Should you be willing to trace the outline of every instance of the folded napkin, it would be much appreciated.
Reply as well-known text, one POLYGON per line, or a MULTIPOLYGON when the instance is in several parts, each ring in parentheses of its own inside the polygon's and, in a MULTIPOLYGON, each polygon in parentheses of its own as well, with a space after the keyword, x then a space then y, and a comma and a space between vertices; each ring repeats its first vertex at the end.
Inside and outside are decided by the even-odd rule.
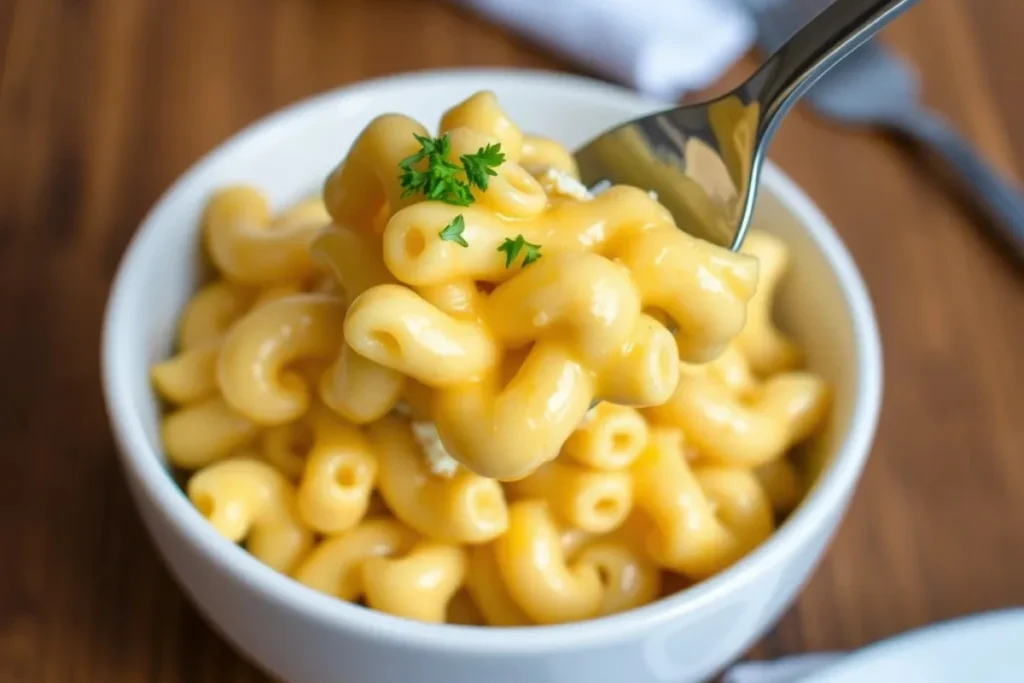
POLYGON ((815 654, 793 656, 774 661, 767 661, 747 662, 735 665, 722 679, 722 683, 797 683, 814 672, 837 662, 843 656, 838 653, 821 653, 815 654))
POLYGON ((494 22, 502 25, 604 77, 625 83, 648 95, 673 101, 686 91, 709 86, 753 44, 756 32, 751 18, 729 0, 452 0, 457 4, 472 10, 494 22))

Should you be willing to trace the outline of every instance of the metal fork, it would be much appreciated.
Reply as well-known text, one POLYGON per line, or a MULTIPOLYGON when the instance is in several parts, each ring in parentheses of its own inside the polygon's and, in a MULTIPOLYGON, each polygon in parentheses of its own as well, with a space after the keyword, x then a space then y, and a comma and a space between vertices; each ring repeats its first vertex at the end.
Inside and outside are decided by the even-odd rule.
POLYGON ((673 214, 680 229, 721 246, 739 249, 752 217, 765 152, 780 121, 811 84, 918 0, 836 0, 777 49, 747 81, 716 99, 673 108, 628 121, 592 139, 574 152, 582 181, 590 187, 605 181, 656 190, 660 202, 673 214))
MULTIPOLYGON (((920 86, 918 76, 904 61, 873 40, 863 45, 819 80, 804 96, 815 111, 829 118, 846 123, 881 126, 903 135, 935 151, 958 173, 995 220, 987 223, 1009 247, 1020 262, 1024 262, 1024 196, 1020 188, 1003 177, 984 160, 958 132, 937 113, 925 107, 920 100, 920 86)), ((760 46, 767 53, 773 53, 799 29, 831 3, 827 0, 744 0, 753 12, 758 28, 760 46)))

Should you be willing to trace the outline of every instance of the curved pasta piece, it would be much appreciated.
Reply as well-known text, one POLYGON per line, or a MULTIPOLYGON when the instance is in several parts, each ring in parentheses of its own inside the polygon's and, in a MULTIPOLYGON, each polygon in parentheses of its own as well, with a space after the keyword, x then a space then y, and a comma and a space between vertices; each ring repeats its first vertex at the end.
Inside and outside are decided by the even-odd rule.
POLYGON ((254 310, 267 304, 301 294, 305 291, 304 283, 297 281, 290 282, 282 282, 271 284, 260 289, 250 309, 254 310))
MULTIPOLYGON (((488 179, 488 185, 486 191, 474 186, 472 191, 477 202, 492 209, 501 215, 511 218, 532 218, 544 210, 547 204, 547 197, 540 183, 506 153, 506 160, 493 170, 496 174, 488 179)), ((479 131, 464 127, 447 130, 450 138, 452 160, 458 160, 464 155, 471 155, 496 142, 495 138, 479 131)))
POLYGON ((225 458, 253 441, 258 433, 258 426, 230 408, 220 396, 216 396, 165 415, 161 429, 162 439, 170 464, 187 469, 196 469, 225 458))
POLYGON ((499 350, 492 337, 477 324, 455 318, 439 310, 410 289, 397 285, 380 285, 366 291, 352 303, 345 318, 344 331, 346 341, 359 354, 379 364, 396 370, 430 386, 448 386, 473 380, 497 365, 499 350))
POLYGON ((451 456, 479 475, 495 479, 512 480, 524 477, 556 457, 561 447, 584 417, 595 394, 594 376, 560 343, 542 341, 534 345, 526 360, 508 384, 501 389, 498 376, 491 375, 479 382, 438 390, 435 395, 433 415, 441 439, 451 456))
POLYGON ((671 396, 678 379, 678 364, 671 335, 650 317, 641 314, 631 335, 598 376, 581 362, 564 342, 541 340, 536 342, 519 368, 505 386, 497 372, 487 375, 479 382, 439 389, 435 395, 433 417, 442 440, 452 457, 482 476, 504 480, 514 480, 524 477, 555 457, 583 419, 595 395, 613 396, 643 405, 665 400, 671 396))
POLYGON ((182 351, 176 355, 153 366, 150 372, 154 386, 159 394, 168 401, 180 405, 191 404, 217 394, 216 365, 221 343, 214 341, 204 343, 182 351))
POLYGON ((207 248, 215 265, 228 279, 241 283, 259 285, 270 284, 284 280, 300 280, 315 274, 316 268, 309 251, 310 241, 323 224, 318 222, 302 223, 290 223, 276 227, 272 227, 269 202, 262 193, 252 187, 241 186, 227 188, 216 192, 208 203, 204 217, 204 232, 207 248))
POLYGON ((756 467, 778 459, 792 446, 807 438, 823 421, 828 408, 828 389, 823 379, 813 373, 783 373, 770 379, 743 399, 735 395, 726 385, 706 375, 683 375, 675 392, 666 404, 645 409, 645 413, 658 423, 680 427, 704 458, 723 464, 750 467, 756 467))
POLYGON ((305 288, 305 291, 312 293, 328 294, 347 302, 346 294, 341 285, 330 272, 325 271, 313 278, 305 288))
POLYGON ((375 362, 357 353, 345 342, 338 357, 319 380, 319 395, 324 404, 345 419, 357 424, 365 424, 378 419, 394 409, 400 398, 407 382, 407 377, 398 371, 375 362))
POLYGON ((322 226, 329 224, 332 220, 319 193, 299 201, 284 210, 273 219, 272 223, 273 229, 284 229, 314 224, 322 226))
POLYGON ((746 548, 744 554, 766 540, 774 530, 774 521, 771 515, 771 503, 754 474, 747 469, 699 464, 692 469, 700 487, 721 523, 732 531, 741 545, 746 548))
MULTIPOLYGON (((489 210, 480 206, 457 207, 431 200, 401 209, 393 215, 383 232, 383 258, 388 269, 400 282, 417 287, 438 285, 455 280, 502 280, 512 275, 498 249, 508 233, 503 221, 489 210), (466 246, 441 238, 441 232, 458 217, 462 216, 465 227, 462 233, 466 246)), ((537 243, 537 239, 527 236, 527 240, 537 243)))
POLYGON ((295 569, 292 576, 299 582, 313 589, 346 601, 356 601, 363 593, 362 565, 370 558, 400 555, 409 551, 420 537, 397 520, 387 518, 365 519, 355 528, 327 538, 314 548, 295 569))
POLYGON ((616 354, 612 355, 600 370, 597 394, 603 400, 622 405, 629 405, 638 407, 662 404, 672 396, 679 382, 679 355, 676 343, 668 329, 652 317, 645 314, 639 317, 629 339, 616 354))
POLYGON ((264 430, 261 436, 261 459, 272 465, 287 478, 295 483, 301 478, 306 466, 307 459, 316 437, 310 413, 306 413, 294 422, 272 426, 264 430))
POLYGON ((218 341, 236 321, 244 315, 256 297, 257 290, 219 279, 201 288, 186 305, 179 320, 178 343, 180 350, 185 351, 218 341))
POLYGON ((479 545, 470 549, 469 564, 466 582, 466 587, 487 624, 493 626, 511 627, 531 625, 533 623, 510 595, 504 582, 492 545, 479 545))
POLYGON ((560 533, 545 501, 527 499, 513 503, 509 510, 509 530, 494 542, 495 555, 509 593, 524 612, 538 624, 550 624, 584 620, 596 616, 600 610, 602 598, 602 585, 596 565, 589 563, 567 564, 561 545, 560 533))
POLYGON ((468 562, 465 550, 459 546, 421 540, 404 557, 371 557, 362 564, 362 578, 367 604, 372 608, 394 615, 431 623, 444 623, 449 602, 464 584, 468 562))
POLYGON ((614 471, 627 468, 639 455, 648 442, 648 428, 646 420, 636 409, 607 402, 602 402, 588 412, 583 422, 565 443, 561 453, 582 465, 600 470, 614 471))
POLYGON ((758 259, 760 266, 760 276, 758 286, 748 306, 746 324, 736 339, 736 344, 746 356, 755 372, 763 377, 796 368, 802 356, 797 345, 776 326, 772 318, 772 308, 778 286, 787 269, 789 257, 788 249, 781 239, 769 234, 758 231, 750 231, 744 241, 742 251, 758 259))
POLYGON ((368 435, 371 446, 378 459, 378 488, 389 507, 398 518, 426 537, 441 542, 476 544, 490 541, 504 533, 508 526, 508 511, 501 484, 461 469, 450 478, 433 477, 427 468, 423 454, 408 423, 402 419, 388 416, 370 425, 368 435))
POLYGON ((478 324, 483 324, 487 297, 482 294, 476 283, 470 280, 456 280, 436 285, 418 288, 417 293, 426 301, 430 303, 444 313, 460 319, 472 321, 478 324))
POLYGON ((510 485, 514 493, 519 498, 541 498, 547 500, 552 511, 573 527, 590 533, 607 533, 619 526, 626 519, 633 507, 633 484, 631 475, 627 472, 590 470, 576 465, 556 461, 542 466, 529 476, 510 485))
POLYGON ((759 382, 754 376, 747 358, 737 345, 731 344, 725 348, 721 354, 713 360, 707 363, 699 365, 680 363, 680 371, 687 375, 705 375, 719 382, 737 396, 742 397, 748 397, 759 386, 759 382))
POLYGON ((787 427, 790 446, 806 440, 819 430, 828 415, 831 399, 829 387, 822 376, 809 372, 794 372, 780 373, 770 378, 752 395, 753 404, 769 414, 776 415, 787 427))
POLYGON ((399 179, 399 162, 420 151, 420 144, 414 136, 427 136, 428 132, 422 125, 405 116, 388 113, 371 121, 357 139, 342 163, 328 176, 323 189, 323 196, 327 209, 335 224, 351 226, 357 229, 369 231, 383 208, 393 213, 405 205, 414 202, 414 198, 403 199, 399 179))
POLYGON ((224 340, 218 362, 218 384, 225 399, 233 409, 257 423, 269 425, 283 423, 297 418, 309 408, 310 388, 301 376, 286 368, 290 364, 304 359, 325 357, 337 352, 342 340, 343 308, 341 302, 331 296, 319 294, 305 294, 272 302, 254 310, 235 324, 224 340))
POLYGON ((701 241, 674 228, 663 228, 644 232, 621 239, 615 250, 618 256, 634 277, 645 306, 657 308, 668 313, 678 328, 676 338, 681 359, 690 362, 703 362, 714 358, 743 328, 746 318, 746 307, 756 288, 758 275, 758 264, 756 259, 701 241))
POLYGON ((725 569, 766 539, 773 531, 774 525, 771 504, 755 477, 748 470, 710 467, 691 469, 682 454, 681 436, 674 430, 656 430, 649 445, 632 468, 638 504, 653 521, 655 530, 650 539, 650 551, 658 563, 671 570, 681 572, 695 579, 705 578, 725 569))
MULTIPOLYGON (((610 538, 612 535, 597 534, 590 532, 571 526, 562 524, 559 528, 561 548, 566 557, 571 559, 576 557, 576 556, 582 548, 600 538, 610 538)), ((623 527, 620 526, 613 535, 616 536, 623 536, 622 531, 623 527)), ((631 515, 627 520, 628 521, 635 515, 631 515)))
POLYGON ((188 496, 199 511, 221 535, 233 542, 245 541, 248 552, 269 566, 286 574, 312 546, 312 535, 297 518, 294 511, 294 492, 288 481, 270 465, 254 460, 239 458, 209 465, 192 476, 187 485, 188 496))
POLYGON ((378 461, 365 436, 355 427, 337 419, 324 410, 316 410, 313 419, 315 437, 298 489, 298 513, 303 522, 317 532, 327 534, 337 533, 356 526, 366 515, 377 478, 378 461))
POLYGON ((330 271, 336 283, 344 294, 345 301, 349 304, 365 291, 375 285, 394 283, 395 279, 384 265, 380 238, 346 226, 330 225, 321 230, 312 241, 311 250, 314 258, 325 265, 330 271))
POLYGON ((615 354, 630 340, 641 312, 641 301, 629 272, 610 260, 593 253, 571 253, 542 259, 495 289, 487 301, 487 320, 492 331, 501 342, 509 346, 518 347, 540 338, 567 338, 573 341, 583 360, 592 366, 598 367, 615 354))
MULTIPOLYGON (((561 202, 532 219, 512 219, 503 217, 481 206, 458 207, 438 202, 422 202, 395 212, 383 233, 384 260, 388 268, 399 281, 412 286, 423 287, 463 279, 502 283, 521 270, 521 259, 510 268, 498 247, 506 238, 521 234, 527 241, 542 245, 544 259, 568 252, 595 251, 611 258, 615 257, 621 236, 645 231, 659 226, 678 233, 670 214, 640 189, 617 185, 588 202, 561 202), (468 246, 464 247, 439 235, 460 214, 466 227, 462 234, 468 246)), ((756 266, 756 261, 748 257, 735 257, 749 261, 756 266)))
POLYGON ((579 179, 578 169, 574 158, 563 145, 551 139, 532 135, 524 135, 522 142, 520 164, 534 175, 539 175, 549 169, 554 169, 575 179, 579 179))
POLYGON ((602 616, 623 612, 649 603, 657 599, 661 590, 661 569, 634 545, 609 539, 600 539, 586 546, 575 559, 576 563, 595 567, 602 581, 602 596, 598 612, 602 616))
POLYGON ((518 126, 510 120, 500 107, 494 94, 488 91, 480 91, 448 110, 442 116, 439 128, 442 134, 461 128, 467 128, 476 131, 496 140, 500 143, 507 160, 513 162, 519 162, 523 140, 523 135, 518 126))

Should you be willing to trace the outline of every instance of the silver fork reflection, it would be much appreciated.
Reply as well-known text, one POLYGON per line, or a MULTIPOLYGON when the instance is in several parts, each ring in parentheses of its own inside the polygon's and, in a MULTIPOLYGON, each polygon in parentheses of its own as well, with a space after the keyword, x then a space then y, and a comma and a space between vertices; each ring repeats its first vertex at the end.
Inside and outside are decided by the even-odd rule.
MULTIPOLYGON (((960 134, 937 113, 926 108, 920 100, 920 85, 916 73, 900 58, 872 40, 862 46, 818 81, 804 96, 813 109, 826 117, 846 123, 876 125, 893 130, 935 151, 957 172, 995 220, 987 223, 1009 247, 1020 263, 1024 263, 1024 195, 1019 187, 1002 176, 984 160, 960 134)), ((802 26, 829 4, 829 0, 745 0, 753 11, 758 28, 760 46, 767 52, 773 52, 802 26)))

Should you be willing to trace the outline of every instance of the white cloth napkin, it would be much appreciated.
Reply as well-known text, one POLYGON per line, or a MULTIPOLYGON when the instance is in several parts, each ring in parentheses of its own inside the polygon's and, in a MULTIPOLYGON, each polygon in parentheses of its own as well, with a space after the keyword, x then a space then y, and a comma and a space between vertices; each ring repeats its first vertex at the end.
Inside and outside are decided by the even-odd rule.
POLYGON ((793 656, 774 661, 767 661, 747 662, 735 665, 723 678, 722 683, 797 683, 805 677, 825 667, 835 663, 843 656, 839 653, 821 653, 793 656))
POLYGON ((667 100, 674 100, 687 91, 710 85, 753 44, 756 32, 751 18, 730 0, 452 0, 457 3, 607 78, 625 83, 648 95, 667 100))

